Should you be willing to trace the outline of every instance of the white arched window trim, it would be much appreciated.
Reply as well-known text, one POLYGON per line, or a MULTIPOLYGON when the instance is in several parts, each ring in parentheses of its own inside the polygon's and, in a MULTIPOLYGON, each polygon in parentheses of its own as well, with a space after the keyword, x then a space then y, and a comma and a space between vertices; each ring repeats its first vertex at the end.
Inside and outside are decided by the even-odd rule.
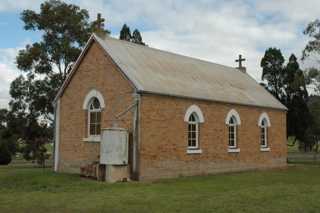
POLYGON ((197 117, 198 115, 199 123, 203 123, 204 121, 204 117, 202 112, 200 108, 196 105, 191 105, 187 110, 184 117, 184 121, 187 122, 189 121, 189 117, 190 117, 192 113, 196 113, 197 117))
POLYGON ((238 131, 237 126, 241 124, 241 121, 239 113, 236 110, 232 109, 228 112, 228 113, 225 119, 225 122, 228 127, 228 144, 230 143, 230 137, 233 137, 234 144, 232 146, 228 145, 228 151, 230 153, 236 153, 240 152, 240 148, 238 148, 238 131), (232 124, 230 124, 230 120, 232 119, 236 121, 232 124), (232 133, 230 132, 232 129, 232 133))
POLYGON ((268 114, 264 112, 264 113, 261 114, 258 121, 258 126, 261 127, 262 127, 262 122, 264 118, 267 122, 267 127, 270 127, 271 125, 271 124, 268 114))
POLYGON ((201 154, 202 152, 202 151, 199 146, 199 133, 200 129, 199 128, 199 124, 204 122, 204 117, 202 112, 200 108, 196 105, 191 105, 187 110, 184 117, 184 121, 188 123, 188 146, 187 153, 190 154, 201 154), (195 131, 196 133, 196 146, 189 147, 189 131, 190 125, 195 125, 196 129, 195 131), (191 122, 189 121, 190 117, 193 113, 194 114, 196 118, 196 121, 191 122))
POLYGON ((88 94, 86 96, 83 103, 83 110, 88 110, 89 104, 92 99, 92 98, 96 97, 99 100, 100 104, 100 105, 102 109, 105 108, 105 104, 103 96, 98 90, 94 89, 90 90, 88 94))
POLYGON ((225 119, 225 123, 228 125, 230 120, 230 118, 234 116, 236 118, 237 124, 237 125, 241 125, 241 120, 239 115, 237 111, 233 109, 231 109, 228 113, 225 119))
MULTIPOLYGON (((87 128, 90 128, 90 124, 89 120, 90 118, 89 113, 89 108, 90 104, 93 99, 93 98, 97 98, 100 104, 100 106, 101 110, 105 108, 105 102, 103 96, 98 90, 94 89, 93 89, 89 91, 85 97, 83 104, 83 110, 87 110, 88 112, 88 119, 87 128)), ((88 129, 88 134, 86 138, 83 138, 83 141, 90 142, 100 142, 101 140, 101 136, 99 135, 90 135, 89 131, 88 129)))
POLYGON ((270 151, 269 143, 268 138, 268 129, 271 125, 271 123, 268 114, 264 112, 264 113, 261 114, 258 121, 258 125, 260 128, 260 150, 263 151, 270 151), (262 140, 264 140, 264 144, 262 144, 262 140), (265 121, 264 125, 263 126, 263 121, 265 121))

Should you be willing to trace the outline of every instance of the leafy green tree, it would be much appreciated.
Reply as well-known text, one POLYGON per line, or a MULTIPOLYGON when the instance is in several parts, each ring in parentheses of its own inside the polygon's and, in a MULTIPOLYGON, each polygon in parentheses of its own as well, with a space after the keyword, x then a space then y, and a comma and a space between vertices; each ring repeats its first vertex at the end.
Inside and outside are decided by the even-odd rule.
POLYGON ((304 75, 303 71, 301 70, 298 62, 296 57, 293 53, 289 58, 289 62, 288 63, 284 70, 284 78, 283 82, 284 84, 285 98, 284 104, 288 107, 287 122, 287 132, 288 136, 294 136, 296 140, 302 141, 306 143, 306 131, 308 128, 310 119, 310 115, 307 103, 308 101, 308 93, 306 87, 304 75))
POLYGON ((21 18, 24 23, 24 30, 39 31, 42 35, 42 39, 32 44, 28 44, 23 50, 19 51, 17 58, 16 57, 17 66, 23 73, 11 83, 10 90, 10 94, 12 99, 9 104, 10 110, 7 127, 11 132, 11 136, 16 138, 25 143, 23 151, 25 158, 32 160, 35 159, 42 159, 45 154, 44 144, 52 141, 52 137, 53 109, 52 102, 58 90, 67 76, 73 64, 77 58, 92 32, 96 32, 107 35, 109 31, 103 29, 103 18, 90 23, 87 10, 81 9, 75 5, 65 3, 59 0, 48 0, 41 4, 39 12, 28 10, 24 10, 21 14, 21 18))
POLYGON ((92 32, 102 30, 95 28, 98 26, 96 21, 91 23, 89 21, 89 16, 87 11, 72 4, 67 4, 61 1, 55 0, 50 0, 41 4, 39 13, 31 10, 24 10, 20 16, 25 25, 25 30, 38 31, 42 33, 42 40, 26 46, 26 48, 20 51, 16 59, 18 68, 28 75, 21 76, 14 81, 11 86, 11 95, 13 99, 11 105, 19 106, 21 110, 29 110, 38 111, 40 115, 48 119, 52 119, 53 108, 51 104, 57 91, 67 75, 69 70, 73 63, 77 58, 89 37, 92 32))
POLYGON ((274 48, 270 48, 268 49, 267 49, 264 56, 261 61, 260 65, 262 68, 262 80, 267 80, 267 88, 270 92, 272 94, 279 100, 282 101, 283 99, 284 93, 283 89, 284 71, 284 67, 283 65, 285 60, 280 50, 281 49, 274 48))
POLYGON ((306 82, 303 71, 300 68, 296 56, 292 54, 289 58, 288 64, 285 66, 283 65, 285 60, 280 50, 275 48, 270 48, 266 50, 266 51, 264 56, 261 61, 261 67, 263 68, 262 79, 267 80, 267 84, 266 88, 280 101, 288 108, 287 121, 287 137, 294 136, 295 139, 294 144, 296 140, 302 141, 300 142, 306 141, 306 132, 308 128, 310 119, 310 114, 307 103, 308 101, 308 93, 306 87, 306 82))
POLYGON ((303 51, 303 55, 302 59, 304 59, 310 56, 311 55, 319 55, 320 53, 320 20, 318 19, 316 19, 308 24, 303 33, 309 37, 310 37, 310 39, 307 44, 304 50, 303 51))
POLYGON ((316 94, 320 95, 320 70, 319 70, 315 68, 312 68, 305 70, 306 83, 316 94))
POLYGON ((316 95, 312 96, 311 95, 309 102, 308 101, 310 111, 312 115, 312 133, 318 137, 318 141, 320 141, 320 96, 314 96, 316 95))

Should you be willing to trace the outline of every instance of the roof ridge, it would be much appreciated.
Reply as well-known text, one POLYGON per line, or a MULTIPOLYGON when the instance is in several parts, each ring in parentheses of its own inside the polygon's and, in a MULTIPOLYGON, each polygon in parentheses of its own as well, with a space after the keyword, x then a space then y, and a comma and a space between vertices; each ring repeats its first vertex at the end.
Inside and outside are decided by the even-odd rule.
POLYGON ((106 39, 113 40, 117 42, 122 42, 129 45, 135 46, 141 48, 145 48, 154 51, 162 52, 167 54, 176 55, 174 56, 184 57, 193 60, 199 61, 210 64, 214 64, 215 65, 224 67, 230 69, 237 70, 237 68, 222 64, 199 58, 198 58, 191 56, 181 54, 169 51, 170 50, 164 50, 153 47, 150 46, 137 44, 133 42, 131 42, 124 40, 119 39, 109 36, 104 37, 106 38, 102 38, 96 35, 95 36, 103 40, 106 39))

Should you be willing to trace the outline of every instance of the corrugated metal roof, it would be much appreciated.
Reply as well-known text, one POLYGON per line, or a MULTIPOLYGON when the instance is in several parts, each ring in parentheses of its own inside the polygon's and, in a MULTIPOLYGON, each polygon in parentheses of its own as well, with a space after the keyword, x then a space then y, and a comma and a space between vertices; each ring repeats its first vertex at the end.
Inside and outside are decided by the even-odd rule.
POLYGON ((175 96, 192 98, 239 104, 273 108, 286 110, 286 107, 283 105, 253 79, 248 75, 234 68, 221 65, 160 50, 108 37, 102 39, 95 35, 94 38, 104 49, 140 92, 145 92, 175 96))

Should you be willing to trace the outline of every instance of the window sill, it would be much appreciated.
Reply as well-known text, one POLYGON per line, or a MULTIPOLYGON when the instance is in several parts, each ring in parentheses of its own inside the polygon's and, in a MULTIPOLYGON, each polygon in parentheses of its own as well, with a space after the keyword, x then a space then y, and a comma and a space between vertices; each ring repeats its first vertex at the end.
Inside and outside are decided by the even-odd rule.
POLYGON ((269 152, 270 151, 270 147, 261 147, 260 150, 262 152, 269 152))
POLYGON ((201 154, 202 152, 202 150, 200 149, 187 149, 187 154, 201 154))
POLYGON ((228 153, 239 153, 240 152, 240 148, 228 148, 228 153))
POLYGON ((101 142, 101 136, 90 136, 87 138, 83 138, 84 143, 85 142, 89 142, 96 143, 101 142))

